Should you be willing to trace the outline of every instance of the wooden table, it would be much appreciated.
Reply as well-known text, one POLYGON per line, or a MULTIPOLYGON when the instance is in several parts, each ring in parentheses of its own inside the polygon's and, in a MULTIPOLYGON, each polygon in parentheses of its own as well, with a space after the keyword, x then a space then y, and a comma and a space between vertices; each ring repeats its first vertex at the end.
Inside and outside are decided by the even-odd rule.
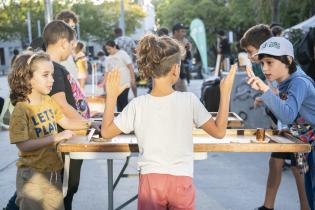
MULTIPOLYGON (((227 130, 226 138, 220 139, 216 139, 208 135, 202 130, 197 129, 193 131, 194 150, 197 160, 207 159, 207 152, 291 152, 298 153, 311 151, 311 146, 289 135, 282 136, 277 133, 270 130, 266 131, 266 133, 271 139, 269 143, 252 143, 256 139, 255 134, 256 130, 227 130)), ((64 196, 67 191, 70 159, 107 159, 108 175, 108 209, 113 210, 114 199, 113 198, 113 191, 123 173, 121 172, 113 185, 113 159, 125 159, 133 155, 137 155, 138 151, 137 138, 132 134, 129 135, 120 135, 110 140, 99 141, 100 139, 93 139, 98 142, 93 141, 89 142, 86 136, 77 136, 57 146, 59 151, 65 153, 64 180, 63 186, 64 196)), ((120 209, 135 199, 137 197, 134 197, 116 209, 120 209)))

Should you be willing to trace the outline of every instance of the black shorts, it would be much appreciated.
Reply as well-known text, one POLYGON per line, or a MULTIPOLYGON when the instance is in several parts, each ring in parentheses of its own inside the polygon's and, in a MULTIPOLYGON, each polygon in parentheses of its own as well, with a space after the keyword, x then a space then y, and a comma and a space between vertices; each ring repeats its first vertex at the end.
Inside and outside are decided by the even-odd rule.
POLYGON ((291 162, 291 166, 297 166, 297 163, 296 158, 294 154, 295 153, 285 153, 273 152, 272 154, 271 152, 271 157, 279 159, 290 160, 291 162))

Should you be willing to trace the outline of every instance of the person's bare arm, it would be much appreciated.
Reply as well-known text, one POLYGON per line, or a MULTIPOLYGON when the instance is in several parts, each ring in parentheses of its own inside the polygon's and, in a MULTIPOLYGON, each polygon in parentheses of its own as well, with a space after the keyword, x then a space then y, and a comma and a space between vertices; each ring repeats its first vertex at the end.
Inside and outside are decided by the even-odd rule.
POLYGON ((83 120, 73 120, 67 117, 63 117, 62 119, 57 122, 62 128, 72 130, 84 130, 88 129, 91 125, 91 123, 90 121, 85 119, 83 120))
POLYGON ((233 65, 228 75, 221 81, 220 86, 220 101, 218 113, 216 118, 214 121, 212 118, 208 120, 205 124, 200 127, 210 135, 216 138, 222 138, 225 136, 226 132, 227 125, 228 119, 229 107, 230 101, 230 97, 232 89, 236 71, 236 65, 233 65))
POLYGON ((128 64, 127 66, 129 70, 130 74, 131 82, 131 88, 135 97, 137 96, 137 88, 136 84, 135 75, 134 71, 133 64, 128 64))
POLYGON ((104 88, 105 91, 105 88, 106 80, 108 73, 109 72, 105 72, 102 82, 98 84, 98 87, 100 87, 104 88))
POLYGON ((79 112, 75 109, 67 102, 66 97, 64 92, 59 92, 51 96, 59 106, 63 114, 68 118, 72 120, 82 120, 80 121, 86 120, 78 113, 79 112))
POLYGON ((86 71, 88 68, 88 60, 86 56, 84 59, 84 64, 86 71))
POLYGON ((38 139, 32 139, 17 143, 16 144, 16 145, 20 151, 25 152, 30 152, 47 146, 51 144, 57 143, 63 140, 71 138, 74 135, 72 131, 66 130, 64 131, 63 131, 54 135, 45 136, 45 137, 38 139))

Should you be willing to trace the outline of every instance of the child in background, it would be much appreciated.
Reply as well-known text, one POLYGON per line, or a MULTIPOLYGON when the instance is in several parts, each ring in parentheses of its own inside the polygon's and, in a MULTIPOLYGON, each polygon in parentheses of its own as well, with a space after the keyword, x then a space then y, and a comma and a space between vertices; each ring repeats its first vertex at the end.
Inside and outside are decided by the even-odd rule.
POLYGON ((74 48, 75 55, 74 59, 78 70, 78 80, 82 91, 84 91, 85 84, 88 74, 88 66, 87 62, 88 60, 84 53, 84 50, 85 46, 81 41, 77 42, 75 49, 74 48))
POLYGON ((52 88, 54 80, 53 77, 54 67, 48 55, 42 52, 34 53, 29 52, 18 56, 13 65, 11 74, 9 75, 10 95, 11 102, 15 107, 11 117, 10 126, 10 139, 11 143, 16 145, 20 151, 17 163, 17 177, 16 181, 17 193, 16 203, 20 210, 40 209, 49 210, 60 210, 64 209, 61 177, 61 171, 63 164, 61 154, 56 151, 56 144, 63 140, 73 137, 73 132, 68 130, 58 133, 57 128, 57 123, 65 129, 84 129, 89 127, 88 121, 71 121, 63 116, 57 104, 48 95, 52 88))
MULTIPOLYGON (((262 92, 261 100, 268 107, 278 120, 285 124, 289 125, 295 123, 297 118, 302 117, 306 123, 310 124, 313 129, 315 128, 315 82, 303 72, 300 67, 296 66, 294 59, 294 51, 291 42, 282 37, 271 37, 261 45, 257 55, 262 64, 263 72, 267 80, 272 81, 277 81, 278 84, 279 94, 275 94, 268 85, 267 85, 250 71, 247 72, 249 78, 248 82, 254 89, 262 92)), ((310 167, 309 171, 305 175, 305 188, 309 204, 312 210, 314 209, 315 193, 315 172, 313 150, 308 156, 308 163, 310 167)), ((301 176, 297 167, 291 168, 296 179, 299 192, 301 209, 305 210, 309 209, 303 198, 305 197, 305 192, 301 190, 303 189, 303 183, 301 183, 297 177, 301 176)), ((275 195, 280 183, 282 169, 277 166, 278 170, 274 167, 273 176, 277 178, 278 185, 275 186, 270 196, 266 193, 266 197, 274 196, 272 204, 274 203, 275 195)), ((257 209, 260 210, 266 210, 273 209, 273 206, 267 206, 265 201, 265 205, 257 209)), ((314 136, 310 138, 310 143, 313 144, 314 136)))
MULTIPOLYGON (((137 88, 135 78, 134 67, 133 69, 132 59, 124 50, 120 50, 113 40, 112 42, 112 40, 106 42, 105 46, 106 50, 109 54, 109 55, 106 62, 106 66, 104 80, 105 84, 106 82, 106 78, 108 73, 116 67, 121 72, 122 84, 127 83, 128 83, 132 90, 135 97, 137 96, 137 88)), ((129 88, 126 88, 120 95, 118 98, 117 103, 117 111, 120 112, 122 111, 124 107, 128 104, 128 98, 129 88)))
POLYGON ((129 103, 118 117, 114 119, 114 113, 117 97, 127 87, 120 84, 120 72, 116 70, 108 73, 106 84, 107 97, 105 111, 102 124, 101 133, 104 138, 111 138, 118 135, 122 132, 127 133, 134 131, 137 138, 139 149, 139 157, 138 166, 140 170, 140 176, 138 198, 138 210, 195 209, 195 190, 192 179, 193 175, 193 159, 194 161, 192 130, 194 124, 206 131, 209 135, 219 138, 225 137, 231 90, 236 70, 234 65, 227 77, 220 82, 221 97, 218 115, 215 121, 196 96, 192 93, 175 91, 172 87, 179 78, 182 49, 174 39, 164 36, 147 35, 139 41, 137 52, 137 61, 140 74, 144 77, 151 77, 154 81, 154 85, 150 94, 137 97, 129 103))

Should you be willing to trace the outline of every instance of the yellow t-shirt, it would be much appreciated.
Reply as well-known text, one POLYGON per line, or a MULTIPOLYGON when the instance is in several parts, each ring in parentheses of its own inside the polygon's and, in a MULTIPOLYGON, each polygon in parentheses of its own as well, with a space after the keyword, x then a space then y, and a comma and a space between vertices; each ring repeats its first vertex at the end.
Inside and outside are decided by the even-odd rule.
POLYGON ((76 61, 76 65, 78 69, 78 72, 82 73, 86 73, 87 71, 87 61, 85 56, 81 56, 83 57, 79 57, 76 61))
MULTIPOLYGON (((40 141, 40 138, 58 133, 57 130, 57 123, 63 116, 58 106, 54 100, 48 96, 44 96, 42 103, 38 105, 31 105, 25 102, 19 102, 17 103, 11 116, 9 133, 10 135, 10 140, 11 144, 15 144, 21 142, 33 139, 40 141)), ((56 146, 52 144, 42 148, 29 152, 19 152, 19 158, 16 164, 19 167, 29 167, 39 171, 55 171, 59 170, 63 168, 63 164, 61 154, 56 151, 56 146)))

